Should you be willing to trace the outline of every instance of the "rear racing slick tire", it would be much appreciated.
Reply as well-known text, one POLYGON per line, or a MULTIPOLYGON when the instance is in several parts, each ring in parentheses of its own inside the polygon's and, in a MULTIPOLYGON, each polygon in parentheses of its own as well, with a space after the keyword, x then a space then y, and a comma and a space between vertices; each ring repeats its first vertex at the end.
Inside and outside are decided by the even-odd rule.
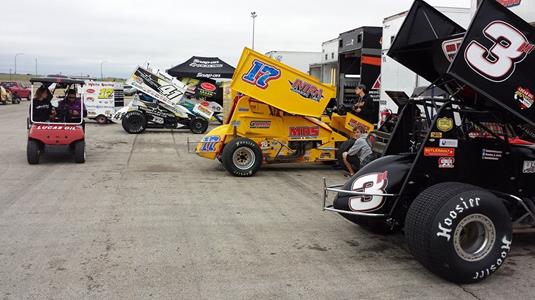
POLYGON ((131 134, 139 134, 145 131, 145 130, 147 126, 147 119, 144 113, 140 111, 135 110, 129 112, 125 114, 122 120, 122 126, 125 131, 131 134))
POLYGON ((74 159, 76 163, 84 163, 86 159, 85 145, 85 141, 78 141, 74 143, 73 147, 74 155, 74 159))
POLYGON ((27 160, 30 165, 37 164, 39 163, 39 161, 41 153, 41 146, 39 142, 35 140, 28 140, 27 145, 27 160))
POLYGON ((197 134, 202 134, 206 132, 208 128, 209 124, 207 120, 203 118, 200 118, 196 117, 191 120, 189 126, 192 133, 197 134))
POLYGON ((258 145, 252 140, 245 138, 237 138, 226 144, 222 153, 222 161, 223 165, 228 172, 237 177, 248 177, 252 176, 260 169, 262 162, 262 152, 258 145))
MULTIPOLYGON (((348 170, 344 163, 343 158, 343 153, 348 151, 354 144, 355 143, 355 139, 351 138, 341 144, 336 153, 337 162, 338 164, 343 170, 348 171, 348 170)), ((358 166, 354 166, 356 170, 359 170, 358 166)))
POLYGON ((500 268, 503 264, 509 253, 512 241, 512 224, 510 216, 501 199, 489 192, 478 187, 461 183, 447 182, 432 186, 422 192, 417 197, 411 205, 406 216, 405 225, 405 234, 407 243, 411 252, 419 262, 432 272, 451 282, 460 283, 473 283, 486 278, 500 268))

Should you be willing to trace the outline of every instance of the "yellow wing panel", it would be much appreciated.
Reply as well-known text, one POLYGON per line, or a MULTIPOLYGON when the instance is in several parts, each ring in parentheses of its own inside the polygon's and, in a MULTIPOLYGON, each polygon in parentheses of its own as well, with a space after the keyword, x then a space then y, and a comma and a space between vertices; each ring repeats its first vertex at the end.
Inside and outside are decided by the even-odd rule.
POLYGON ((335 97, 335 87, 323 84, 316 79, 298 70, 292 68, 277 61, 252 50, 245 48, 234 74, 231 86, 233 90, 244 94, 291 114, 316 117, 320 117, 324 111, 330 99, 335 97))

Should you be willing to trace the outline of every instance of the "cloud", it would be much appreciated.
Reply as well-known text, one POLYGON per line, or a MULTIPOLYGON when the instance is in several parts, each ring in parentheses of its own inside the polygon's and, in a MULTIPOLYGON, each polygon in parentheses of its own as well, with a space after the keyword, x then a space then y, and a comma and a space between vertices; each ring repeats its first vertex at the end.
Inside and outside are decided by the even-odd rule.
MULTIPOLYGON (((31 1, 27 0, 2 0, 3 12, 0 22, 0 39, 3 45, 0 49, 0 72, 7 72, 14 67, 14 53, 25 53, 17 58, 18 72, 23 73, 35 73, 35 57, 39 73, 87 74, 100 75, 100 61, 105 61, 103 68, 105 75, 125 77, 138 65, 148 60, 164 68, 169 68, 186 60, 193 55, 204 56, 217 56, 236 66, 243 47, 250 46, 252 38, 252 26, 251 11, 256 11, 259 15, 256 21, 256 49, 262 52, 273 50, 321 51, 321 43, 337 36, 341 32, 362 26, 381 26, 383 18, 410 8, 412 0, 376 0, 372 2, 335 0, 322 2, 302 1, 231 1, 209 0, 200 1, 142 0, 89 1, 67 0, 31 1)), ((433 0, 429 4, 469 7, 471 0, 433 0)))

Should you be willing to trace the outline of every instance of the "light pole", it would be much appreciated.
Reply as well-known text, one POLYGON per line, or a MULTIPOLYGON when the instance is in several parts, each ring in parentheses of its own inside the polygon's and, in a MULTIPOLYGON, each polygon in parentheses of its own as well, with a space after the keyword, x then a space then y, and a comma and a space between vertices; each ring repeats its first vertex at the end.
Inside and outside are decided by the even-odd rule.
POLYGON ((16 53, 14 57, 14 73, 16 76, 17 72, 17 57, 21 55, 24 55, 24 53, 16 53))
POLYGON ((100 64, 100 70, 101 76, 101 80, 103 80, 103 67, 102 67, 105 62, 106 61, 101 61, 100 64))
POLYGON ((38 76, 38 68, 37 67, 38 63, 38 59, 36 56, 35 61, 35 75, 38 76))
POLYGON ((252 48, 254 51, 255 45, 255 20, 258 15, 256 12, 251 12, 251 18, 253 19, 253 23, 252 40, 252 48))

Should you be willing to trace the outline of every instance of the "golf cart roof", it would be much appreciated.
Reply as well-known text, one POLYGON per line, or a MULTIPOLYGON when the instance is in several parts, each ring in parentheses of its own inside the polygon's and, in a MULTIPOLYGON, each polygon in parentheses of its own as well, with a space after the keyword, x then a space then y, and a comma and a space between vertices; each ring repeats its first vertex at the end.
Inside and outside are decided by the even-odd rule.
POLYGON ((83 80, 67 78, 55 77, 41 77, 37 78, 31 78, 30 81, 32 84, 37 82, 38 83, 48 83, 53 84, 51 83, 71 84, 86 84, 83 80))

